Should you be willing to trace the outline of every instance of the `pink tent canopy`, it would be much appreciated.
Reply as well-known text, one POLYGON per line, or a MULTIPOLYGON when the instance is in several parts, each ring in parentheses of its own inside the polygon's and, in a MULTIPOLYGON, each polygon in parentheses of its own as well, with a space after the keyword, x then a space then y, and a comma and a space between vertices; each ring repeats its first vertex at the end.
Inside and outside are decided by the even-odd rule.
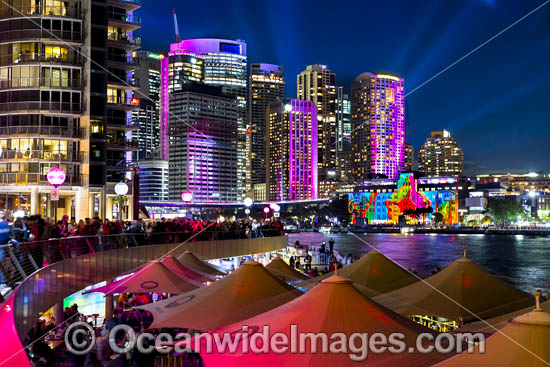
POLYGON ((172 271, 164 264, 160 261, 156 260, 146 264, 133 274, 125 278, 91 290, 86 293, 99 292, 104 293, 107 295, 121 293, 140 293, 157 292, 179 294, 202 287, 201 283, 191 279, 186 278, 172 271))
POLYGON ((292 324, 297 326, 297 333, 327 334, 329 342, 335 333, 339 333, 349 339, 353 333, 384 333, 388 338, 391 333, 398 332, 405 335, 406 353, 393 354, 388 351, 381 354, 368 353, 366 361, 352 361, 347 353, 321 353, 321 341, 317 339, 318 353, 312 353, 310 348, 306 348, 304 353, 290 353, 290 347, 285 353, 277 353, 270 351, 264 354, 242 353, 242 340, 236 353, 218 353, 214 345, 214 353, 205 353, 201 354, 206 366, 242 367, 255 366, 269 367, 296 366, 304 367, 363 366, 372 366, 383 367, 392 366, 407 367, 430 366, 448 357, 440 354, 431 354, 409 353, 409 348, 415 346, 417 336, 421 333, 434 333, 432 331, 412 322, 364 296, 354 287, 349 279, 337 275, 324 280, 310 291, 290 302, 259 315, 212 332, 217 333, 223 338, 224 333, 236 333, 241 331, 244 324, 251 330, 258 330, 261 334, 264 326, 270 326, 269 334, 284 333, 290 341, 292 324))

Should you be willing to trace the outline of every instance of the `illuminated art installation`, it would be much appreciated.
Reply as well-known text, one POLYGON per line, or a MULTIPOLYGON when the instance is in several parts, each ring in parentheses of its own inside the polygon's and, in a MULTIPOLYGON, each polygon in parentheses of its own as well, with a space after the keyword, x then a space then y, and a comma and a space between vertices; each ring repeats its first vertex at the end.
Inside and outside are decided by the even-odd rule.
POLYGON ((348 198, 348 210, 351 215, 352 223, 357 223, 357 218, 365 219, 367 223, 377 224, 378 223, 398 223, 399 217, 404 214, 407 209, 432 208, 432 212, 423 214, 419 216, 419 220, 433 221, 435 213, 440 213, 443 218, 443 222, 447 224, 453 224, 458 222, 458 195, 457 190, 417 191, 417 181, 412 173, 405 173, 400 175, 397 184, 397 189, 393 192, 384 192, 380 193, 370 192, 349 193, 348 198))

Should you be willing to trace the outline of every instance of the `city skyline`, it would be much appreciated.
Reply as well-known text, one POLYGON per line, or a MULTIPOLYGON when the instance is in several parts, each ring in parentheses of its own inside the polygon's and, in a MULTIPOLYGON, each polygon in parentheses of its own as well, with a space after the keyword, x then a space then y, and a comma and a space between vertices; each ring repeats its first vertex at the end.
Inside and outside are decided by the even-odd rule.
MULTIPOLYGON (((445 6, 426 1, 413 9, 409 4, 403 4, 400 11, 392 11, 396 21, 394 27, 382 35, 369 33, 373 40, 373 50, 365 51, 357 47, 349 49, 350 45, 364 39, 364 32, 357 32, 359 25, 352 22, 366 5, 358 4, 340 7, 331 13, 335 20, 346 18, 347 31, 322 32, 322 37, 313 37, 307 22, 291 32, 273 32, 271 24, 279 13, 294 6, 296 14, 302 5, 281 1, 276 9, 265 3, 255 4, 243 1, 232 9, 242 9, 235 17, 227 17, 226 5, 209 7, 202 17, 190 16, 198 12, 180 10, 179 16, 181 38, 216 37, 247 40, 249 63, 259 62, 283 65, 285 72, 287 97, 294 97, 295 76, 308 65, 318 63, 324 64, 336 73, 338 83, 348 91, 352 80, 362 72, 387 73, 404 78, 406 94, 429 78, 539 5, 539 0, 506 5, 494 2, 473 0, 460 4, 451 2, 445 6), (267 14, 265 24, 258 24, 258 19, 246 15, 259 11, 267 14), (435 28, 442 30, 435 35, 427 30, 435 28)), ((547 9, 542 9, 515 26, 483 48, 406 98, 407 142, 413 144, 417 152, 431 130, 447 129, 460 141, 465 153, 465 173, 546 171, 550 168, 543 157, 549 152, 543 138, 550 128, 544 124, 544 89, 550 85, 550 75, 543 61, 550 51, 543 25, 550 13, 547 9), (519 81, 512 83, 505 75, 522 75, 519 81), (514 60, 514 55, 519 53, 523 55, 522 60, 514 60), (529 123, 530 130, 524 129, 525 123, 529 123), (486 140, 500 142, 489 145, 486 140), (522 107, 529 102, 529 110, 522 107)), ((171 20, 171 10, 177 3, 169 1, 161 4, 144 4, 143 12, 153 26, 140 30, 144 49, 166 53, 169 43, 174 42, 173 27, 171 20)), ((389 10, 385 4, 368 4, 377 11, 389 10)), ((381 20, 372 19, 373 25, 379 28, 381 20)), ((291 22, 294 16, 290 16, 282 22, 291 22)), ((195 5, 191 4, 184 10, 193 10, 195 5)))

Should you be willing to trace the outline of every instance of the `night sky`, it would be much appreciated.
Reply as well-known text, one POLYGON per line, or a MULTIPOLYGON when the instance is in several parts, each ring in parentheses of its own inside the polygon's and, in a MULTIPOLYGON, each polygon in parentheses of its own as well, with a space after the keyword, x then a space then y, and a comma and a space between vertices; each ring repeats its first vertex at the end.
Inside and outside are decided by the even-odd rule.
MULTIPOLYGON (((143 0, 141 9, 136 13, 142 17, 142 28, 139 32, 144 50, 166 52, 169 44, 175 41, 171 8, 176 7, 181 38, 215 38, 244 39, 248 44, 248 61, 281 64, 285 69, 288 97, 296 97, 296 75, 308 65, 316 63, 325 64, 337 75, 337 83, 348 89, 354 78, 362 72, 388 73, 404 77, 407 93, 547 0, 451 0, 353 1, 245 0, 163 1, 143 0)), ((447 128, 465 151, 465 173, 550 171, 550 4, 548 4, 431 82, 406 97, 406 141, 413 144, 417 152, 431 130, 447 128)))

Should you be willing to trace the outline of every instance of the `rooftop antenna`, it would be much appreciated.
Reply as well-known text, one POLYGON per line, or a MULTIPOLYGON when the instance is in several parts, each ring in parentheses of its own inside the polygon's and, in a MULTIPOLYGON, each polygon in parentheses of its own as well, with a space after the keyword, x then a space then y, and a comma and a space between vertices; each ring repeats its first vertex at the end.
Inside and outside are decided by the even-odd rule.
POLYGON ((178 43, 180 42, 180 38, 178 24, 177 19, 176 10, 177 9, 173 8, 173 12, 174 24, 175 29, 176 43, 178 43))

